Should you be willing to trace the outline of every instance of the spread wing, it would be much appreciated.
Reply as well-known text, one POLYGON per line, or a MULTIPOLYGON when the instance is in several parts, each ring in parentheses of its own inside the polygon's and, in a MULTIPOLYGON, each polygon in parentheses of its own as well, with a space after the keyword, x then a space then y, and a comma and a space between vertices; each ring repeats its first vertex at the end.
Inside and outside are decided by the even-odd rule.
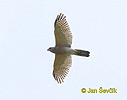
POLYGON ((55 30, 54 31, 56 43, 56 45, 66 46, 71 47, 72 41, 72 34, 70 30, 69 26, 66 20, 66 16, 63 16, 65 15, 60 13, 60 15, 58 15, 56 19, 54 24, 55 30))
POLYGON ((56 54, 55 57, 54 66, 53 75, 55 79, 58 83, 60 83, 64 82, 64 79, 68 73, 72 63, 71 55, 62 55, 56 54))

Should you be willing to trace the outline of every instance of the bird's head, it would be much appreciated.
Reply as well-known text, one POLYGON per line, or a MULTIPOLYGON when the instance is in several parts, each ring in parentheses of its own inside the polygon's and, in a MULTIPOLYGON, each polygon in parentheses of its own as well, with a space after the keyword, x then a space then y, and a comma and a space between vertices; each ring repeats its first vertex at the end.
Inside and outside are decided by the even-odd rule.
POLYGON ((52 52, 54 51, 54 47, 51 47, 46 50, 52 52))

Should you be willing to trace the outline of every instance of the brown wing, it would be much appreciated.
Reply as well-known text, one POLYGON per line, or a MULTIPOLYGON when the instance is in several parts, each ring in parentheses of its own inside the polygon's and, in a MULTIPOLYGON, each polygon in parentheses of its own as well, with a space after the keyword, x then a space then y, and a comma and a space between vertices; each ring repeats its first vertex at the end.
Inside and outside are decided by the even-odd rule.
POLYGON ((71 55, 60 55, 56 54, 55 57, 54 66, 53 75, 55 79, 58 83, 60 83, 64 82, 64 79, 68 73, 72 63, 71 55))
POLYGON ((72 34, 70 30, 69 26, 66 20, 66 16, 63 16, 65 15, 60 13, 60 15, 58 15, 55 21, 54 27, 55 27, 54 33, 55 35, 56 45, 66 46, 71 47, 72 41, 72 34))

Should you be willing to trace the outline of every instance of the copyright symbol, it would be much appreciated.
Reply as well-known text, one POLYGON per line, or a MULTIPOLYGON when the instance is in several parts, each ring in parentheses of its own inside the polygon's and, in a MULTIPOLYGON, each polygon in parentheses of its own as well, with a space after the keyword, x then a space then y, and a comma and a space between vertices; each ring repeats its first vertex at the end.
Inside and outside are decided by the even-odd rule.
POLYGON ((86 93, 86 89, 84 88, 82 88, 81 91, 82 93, 86 93))

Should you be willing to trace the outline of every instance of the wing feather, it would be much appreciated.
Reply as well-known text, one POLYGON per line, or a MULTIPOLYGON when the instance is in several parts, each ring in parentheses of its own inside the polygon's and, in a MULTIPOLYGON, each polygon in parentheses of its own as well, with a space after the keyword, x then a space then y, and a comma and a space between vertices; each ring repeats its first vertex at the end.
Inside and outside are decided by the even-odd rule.
POLYGON ((60 83, 64 82, 64 79, 68 73, 72 63, 71 55, 62 55, 56 54, 55 57, 54 66, 53 75, 55 79, 58 83, 60 83))
POLYGON ((66 20, 66 16, 63 15, 65 14, 60 13, 60 15, 58 15, 55 21, 54 27, 55 27, 54 33, 55 35, 56 45, 66 46, 71 47, 72 41, 72 34, 70 30, 70 28, 66 20))

